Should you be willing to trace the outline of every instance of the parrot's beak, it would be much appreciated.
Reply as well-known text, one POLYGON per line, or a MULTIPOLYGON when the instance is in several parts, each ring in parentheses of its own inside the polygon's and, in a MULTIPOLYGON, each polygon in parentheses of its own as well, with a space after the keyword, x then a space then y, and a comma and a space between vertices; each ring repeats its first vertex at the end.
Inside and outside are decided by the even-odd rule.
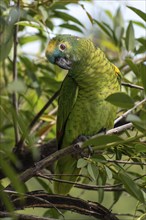
POLYGON ((60 57, 55 59, 55 64, 56 64, 60 67, 64 69, 69 70, 71 69, 71 66, 72 62, 66 58, 60 57))

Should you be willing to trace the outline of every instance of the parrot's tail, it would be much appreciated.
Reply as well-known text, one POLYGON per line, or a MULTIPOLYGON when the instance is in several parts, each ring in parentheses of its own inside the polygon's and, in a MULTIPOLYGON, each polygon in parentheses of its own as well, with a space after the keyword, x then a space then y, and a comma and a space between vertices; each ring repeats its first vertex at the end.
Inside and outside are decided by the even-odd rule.
POLYGON ((73 156, 68 156, 61 159, 57 162, 55 170, 55 174, 57 174, 56 179, 58 179, 58 181, 54 181, 54 192, 57 194, 61 194, 65 195, 68 194, 71 189, 76 181, 80 172, 80 170, 81 169, 77 168, 77 159, 72 157, 73 156))

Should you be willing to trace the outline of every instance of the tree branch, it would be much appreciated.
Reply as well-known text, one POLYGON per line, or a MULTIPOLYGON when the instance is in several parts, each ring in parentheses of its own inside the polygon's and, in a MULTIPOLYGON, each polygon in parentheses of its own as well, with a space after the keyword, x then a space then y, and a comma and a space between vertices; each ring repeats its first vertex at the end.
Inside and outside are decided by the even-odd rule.
MULTIPOLYGON (((18 76, 17 69, 17 53, 18 37, 18 32, 19 26, 17 25, 15 25, 14 30, 14 42, 13 59, 13 82, 17 81, 18 76)), ((18 142, 20 137, 19 130, 18 126, 17 117, 16 118, 14 114, 13 116, 14 129, 15 137, 15 144, 16 146, 18 142)), ((18 115, 18 94, 15 92, 13 92, 12 97, 12 102, 16 116, 18 115)), ((20 0, 17 1, 17 7, 19 11, 20 8, 20 0)), ((19 19, 18 20, 19 22, 19 19)))
POLYGON ((7 217, 11 217, 12 216, 19 220, 56 220, 58 219, 50 218, 40 217, 32 215, 20 214, 16 213, 4 212, 0 211, 0 218, 3 217, 3 218, 7 217))
POLYGON ((111 129, 106 132, 106 135, 117 134, 122 132, 133 127, 133 124, 131 123, 127 123, 129 124, 122 125, 118 127, 111 129))
POLYGON ((126 86, 132 88, 143 90, 145 89, 141 86, 136 85, 134 84, 123 82, 122 81, 121 85, 126 86))
POLYGON ((25 203, 21 203, 21 197, 16 195, 16 193, 11 193, 12 202, 16 209, 32 208, 33 207, 54 208, 64 210, 71 210, 71 211, 85 215, 91 216, 97 218, 95 219, 100 218, 100 220, 118 220, 118 218, 114 215, 106 208, 100 204, 95 202, 87 201, 85 201, 81 199, 69 196, 68 196, 49 194, 43 191, 33 191, 24 195, 25 203))
POLYGON ((50 181, 50 180, 63 183, 74 184, 74 188, 75 187, 86 190, 96 190, 96 191, 100 189, 104 189, 104 191, 109 191, 107 192, 116 191, 126 191, 121 187, 119 186, 123 186, 121 184, 111 185, 92 185, 80 183, 75 183, 71 181, 63 180, 52 177, 54 175, 46 175, 39 173, 36 175, 42 178, 44 178, 50 181))

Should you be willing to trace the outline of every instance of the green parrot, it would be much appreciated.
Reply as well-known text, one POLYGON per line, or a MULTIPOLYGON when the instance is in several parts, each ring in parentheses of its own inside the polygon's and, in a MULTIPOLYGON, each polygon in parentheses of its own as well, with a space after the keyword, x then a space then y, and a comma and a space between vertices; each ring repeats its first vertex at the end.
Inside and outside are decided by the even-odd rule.
MULTIPOLYGON (((55 64, 64 69, 68 70, 68 73, 63 81, 60 92, 58 103, 57 126, 57 137, 58 149, 61 149, 70 145, 80 136, 92 136, 98 133, 101 129, 105 128, 108 129, 113 127, 117 109, 116 107, 105 100, 110 94, 120 91, 120 72, 116 66, 115 66, 106 58, 104 53, 98 48, 96 48, 91 40, 70 35, 59 35, 49 41, 46 51, 46 58, 53 64, 55 64)), ((61 180, 76 182, 80 171, 77 167, 77 159, 73 155, 69 155, 58 160, 55 169, 55 174, 58 174, 57 178, 61 180)), ((65 183, 59 182, 54 182, 54 191, 59 194, 68 194, 73 185, 74 184, 65 183)))

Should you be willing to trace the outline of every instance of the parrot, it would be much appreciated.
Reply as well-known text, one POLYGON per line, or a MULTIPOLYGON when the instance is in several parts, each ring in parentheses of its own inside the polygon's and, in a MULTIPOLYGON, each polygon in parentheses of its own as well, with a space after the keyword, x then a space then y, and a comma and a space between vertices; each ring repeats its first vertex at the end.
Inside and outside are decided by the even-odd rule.
MULTIPOLYGON (((118 68, 107 59, 103 51, 95 46, 92 40, 68 34, 60 34, 51 39, 48 44, 46 50, 46 59, 52 64, 59 66, 59 67, 68 71, 61 85, 58 101, 58 107, 56 129, 56 135, 58 150, 69 146, 74 143, 75 140, 82 136, 89 137, 94 135, 103 129, 111 129, 114 125, 114 120, 116 117, 117 107, 106 101, 107 96, 120 91, 120 72, 118 68)), ((65 195, 69 193, 75 182, 77 182, 81 169, 77 167, 77 158, 72 155, 66 155, 58 160, 55 167, 55 173, 60 181, 54 181, 54 192, 60 194, 65 195), (72 184, 68 184, 70 180, 72 184)))

